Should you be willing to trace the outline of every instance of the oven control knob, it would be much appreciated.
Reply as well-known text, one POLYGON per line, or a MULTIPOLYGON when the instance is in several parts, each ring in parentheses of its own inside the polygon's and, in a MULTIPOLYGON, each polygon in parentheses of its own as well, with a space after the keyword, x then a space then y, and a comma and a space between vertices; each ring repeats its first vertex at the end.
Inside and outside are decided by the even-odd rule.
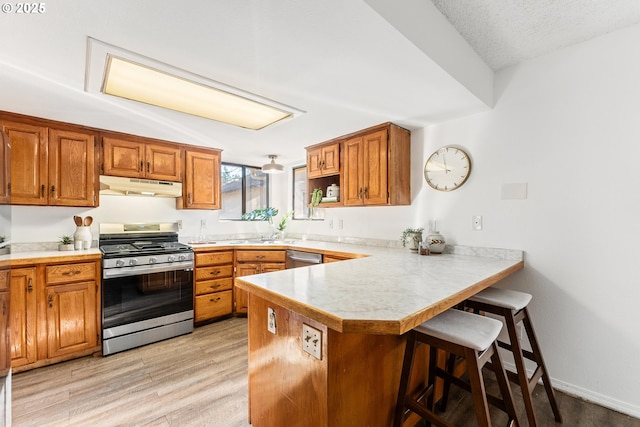
POLYGON ((179 261, 184 261, 186 260, 186 256, 184 255, 179 255, 179 261))
POLYGON ((138 265, 136 264, 138 263, 137 259, 133 258, 135 259, 130 259, 129 261, 129 265, 132 266, 138 265))
POLYGON ((121 267, 125 265, 125 262, 122 260, 117 260, 116 263, 116 267, 121 267))
POLYGON ((175 255, 169 255, 167 259, 168 262, 174 262, 175 260, 175 255))
POLYGON ((155 257, 150 257, 149 259, 149 263, 151 264, 155 264, 157 262, 157 258, 155 257))

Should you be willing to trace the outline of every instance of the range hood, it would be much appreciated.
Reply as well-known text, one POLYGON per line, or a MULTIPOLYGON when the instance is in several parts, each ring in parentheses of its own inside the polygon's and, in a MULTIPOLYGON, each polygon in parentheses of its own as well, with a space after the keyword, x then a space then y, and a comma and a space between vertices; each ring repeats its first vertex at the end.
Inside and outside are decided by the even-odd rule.
POLYGON ((159 197, 165 197, 174 198, 182 196, 182 183, 176 182, 163 181, 135 178, 127 178, 101 175, 99 179, 100 183, 100 195, 125 195, 159 197))

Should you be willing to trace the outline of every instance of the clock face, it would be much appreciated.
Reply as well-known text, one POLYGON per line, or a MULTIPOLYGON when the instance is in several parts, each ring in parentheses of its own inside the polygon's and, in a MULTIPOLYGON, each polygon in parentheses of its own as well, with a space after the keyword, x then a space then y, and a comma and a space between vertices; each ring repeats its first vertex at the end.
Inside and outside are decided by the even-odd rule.
POLYGON ((456 189, 463 185, 469 176, 471 168, 471 164, 470 159, 467 153, 461 149, 450 146, 446 146, 437 150, 430 156, 425 165, 424 172, 426 182, 434 189, 440 191, 451 191, 456 189))

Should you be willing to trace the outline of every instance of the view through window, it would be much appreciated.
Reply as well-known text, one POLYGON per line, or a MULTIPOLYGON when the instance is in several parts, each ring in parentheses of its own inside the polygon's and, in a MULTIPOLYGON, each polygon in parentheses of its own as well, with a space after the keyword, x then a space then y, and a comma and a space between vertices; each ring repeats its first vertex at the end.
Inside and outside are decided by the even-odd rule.
POLYGON ((263 209, 269 206, 268 192, 269 186, 269 179, 268 175, 262 172, 260 167, 254 167, 245 165, 226 163, 222 163, 221 168, 222 190, 222 208, 219 215, 219 219, 234 220, 240 220, 242 215, 255 209, 263 209))

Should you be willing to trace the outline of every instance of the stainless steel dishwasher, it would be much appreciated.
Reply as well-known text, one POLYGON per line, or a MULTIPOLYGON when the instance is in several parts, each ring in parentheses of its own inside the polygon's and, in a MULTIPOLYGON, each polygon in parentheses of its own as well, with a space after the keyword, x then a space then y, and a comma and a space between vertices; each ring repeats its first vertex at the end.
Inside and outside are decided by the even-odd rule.
POLYGON ((295 250, 287 250, 286 255, 286 267, 287 269, 319 264, 323 263, 323 255, 319 253, 315 253, 295 250))

